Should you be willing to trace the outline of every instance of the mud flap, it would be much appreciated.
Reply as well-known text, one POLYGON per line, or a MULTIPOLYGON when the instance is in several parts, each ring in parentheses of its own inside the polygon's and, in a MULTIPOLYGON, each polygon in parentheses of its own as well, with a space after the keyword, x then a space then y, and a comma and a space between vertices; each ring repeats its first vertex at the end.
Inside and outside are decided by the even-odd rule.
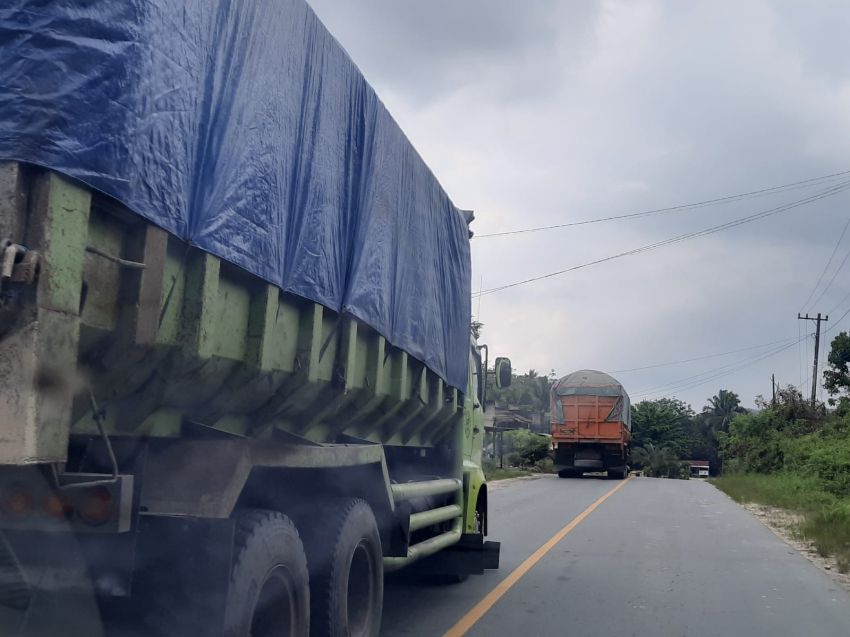
POLYGON ((207 519, 170 516, 144 516, 140 516, 136 569, 133 585, 133 597, 141 600, 146 611, 139 621, 150 634, 159 636, 186 635, 192 634, 216 637, 222 634, 232 557, 234 532, 233 520, 226 519, 207 519))
POLYGON ((482 534, 464 534, 457 544, 434 555, 417 562, 411 567, 417 574, 432 575, 464 575, 483 574, 484 570, 499 569, 500 553, 500 543, 495 541, 485 541, 482 534))

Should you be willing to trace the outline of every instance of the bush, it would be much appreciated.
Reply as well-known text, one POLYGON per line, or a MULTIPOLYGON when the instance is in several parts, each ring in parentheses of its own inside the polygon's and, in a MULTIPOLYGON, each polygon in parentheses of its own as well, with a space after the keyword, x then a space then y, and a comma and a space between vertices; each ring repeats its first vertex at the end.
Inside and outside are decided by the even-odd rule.
POLYGON ((518 466, 533 466, 539 461, 550 457, 550 449, 551 443, 550 438, 527 430, 516 430, 504 433, 504 444, 512 450, 508 457, 511 464, 518 466))
POLYGON ((542 473, 554 473, 555 471, 554 461, 551 457, 547 457, 540 460, 535 463, 535 468, 542 473))

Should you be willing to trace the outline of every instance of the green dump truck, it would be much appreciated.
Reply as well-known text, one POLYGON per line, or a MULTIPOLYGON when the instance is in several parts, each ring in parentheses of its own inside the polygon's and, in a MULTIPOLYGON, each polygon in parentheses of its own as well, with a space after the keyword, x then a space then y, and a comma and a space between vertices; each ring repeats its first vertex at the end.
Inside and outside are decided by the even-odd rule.
POLYGON ((511 382, 510 361, 498 358, 489 373, 487 350, 469 339, 469 216, 455 209, 351 62, 303 2, 210 2, 191 13, 166 0, 137 3, 105 2, 75 9, 16 0, 0 24, 18 35, 0 43, 0 323, 0 634, 97 635, 114 617, 152 634, 375 636, 379 632, 384 573, 413 565, 421 571, 454 579, 498 566, 499 543, 488 542, 487 489, 481 467, 486 374, 494 373, 500 386, 511 382))

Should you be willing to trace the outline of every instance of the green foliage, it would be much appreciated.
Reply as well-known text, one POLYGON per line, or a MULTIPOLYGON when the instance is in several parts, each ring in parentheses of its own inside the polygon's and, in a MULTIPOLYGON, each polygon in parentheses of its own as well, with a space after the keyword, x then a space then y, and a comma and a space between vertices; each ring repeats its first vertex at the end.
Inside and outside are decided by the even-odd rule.
POLYGON ((485 460, 482 467, 487 481, 495 481, 531 475, 530 471, 524 469, 510 468, 499 468, 497 462, 492 460, 485 460))
POLYGON ((541 421, 545 423, 545 415, 550 409, 550 387, 555 375, 554 370, 551 371, 549 376, 541 376, 532 368, 525 375, 513 375, 511 386, 506 388, 497 388, 493 379, 488 377, 488 395, 496 401, 526 409, 537 414, 541 421))
POLYGON ((794 421, 788 421, 778 415, 774 411, 768 410, 753 414, 738 415, 732 422, 728 431, 717 434, 720 444, 720 454, 725 463, 725 468, 730 471, 762 472, 766 473, 780 470, 784 466, 785 447, 788 431, 796 426, 794 421))
POLYGON ((641 468, 647 476, 654 477, 677 478, 689 478, 689 469, 685 468, 675 452, 670 447, 657 447, 652 443, 648 443, 643 447, 638 447, 632 450, 632 461, 636 466, 641 468))
POLYGON ((781 410, 767 410, 756 414, 739 415, 733 421, 728 433, 721 437, 721 453, 726 460, 728 469, 733 471, 763 473, 788 472, 810 477, 817 480, 819 489, 837 496, 850 496, 850 416, 833 416, 825 421, 787 420, 781 410))
POLYGON ((847 366, 850 362, 850 335, 846 332, 841 332, 833 339, 828 359, 829 369, 824 371, 824 386, 832 397, 830 403, 835 404, 835 396, 839 394, 850 395, 850 371, 847 366))
POLYGON ((694 413, 690 406, 677 399, 663 398, 651 401, 645 400, 632 407, 632 425, 633 445, 637 447, 645 447, 650 444, 659 448, 668 448, 675 456, 681 456, 688 453, 692 445, 692 437, 691 432, 694 413))
POLYGON ((817 511, 824 507, 834 504, 835 498, 820 489, 819 481, 815 478, 792 473, 782 472, 771 474, 745 473, 727 473, 711 481, 738 503, 754 502, 801 512, 817 511))
POLYGON ((523 429, 504 432, 504 444, 512 450, 508 457, 510 464, 524 467, 535 466, 539 461, 549 458, 551 442, 549 438, 523 429))
POLYGON ((535 469, 542 473, 555 473, 555 467, 553 458, 548 456, 540 460, 535 463, 535 469))
POLYGON ((843 419, 829 424, 818 431, 798 438, 787 441, 785 451, 785 469, 809 476, 813 476, 818 479, 823 490, 838 496, 850 497, 850 435, 845 431, 849 420, 843 419))
POLYGON ((727 470, 747 473, 725 475, 716 484, 738 501, 753 501, 803 512, 806 518, 798 532, 813 541, 823 555, 835 555, 842 570, 850 570, 850 417, 845 396, 839 402, 840 410, 827 416, 822 405, 811 406, 794 387, 787 387, 777 395, 777 404, 757 414, 739 415, 733 420, 728 432, 721 434, 721 454, 725 458, 727 470))
POLYGON ((801 529, 801 535, 814 541, 819 553, 824 556, 833 555, 837 557, 839 570, 843 573, 850 571, 850 499, 822 509, 815 513, 808 515, 801 529))
POLYGON ((822 403, 818 403, 813 407, 809 399, 803 397, 800 391, 792 385, 778 388, 776 392, 776 403, 761 396, 757 396, 755 400, 757 406, 762 410, 770 409, 781 418, 791 421, 802 420, 813 421, 821 419, 826 415, 825 407, 822 403))
POLYGON ((708 399, 708 404, 704 407, 702 412, 703 420, 708 428, 714 432, 726 431, 729 425, 735 416, 747 412, 740 405, 740 399, 736 393, 723 389, 721 389, 717 395, 708 399))

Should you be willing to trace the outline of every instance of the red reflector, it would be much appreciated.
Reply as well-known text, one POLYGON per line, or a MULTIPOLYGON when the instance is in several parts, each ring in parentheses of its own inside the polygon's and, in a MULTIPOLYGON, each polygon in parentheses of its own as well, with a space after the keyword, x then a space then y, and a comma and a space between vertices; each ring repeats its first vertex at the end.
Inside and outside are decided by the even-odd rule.
POLYGON ((104 524, 111 518, 112 510, 112 495, 108 489, 104 487, 94 487, 85 491, 80 500, 77 507, 77 512, 81 520, 86 523, 94 526, 104 524))

